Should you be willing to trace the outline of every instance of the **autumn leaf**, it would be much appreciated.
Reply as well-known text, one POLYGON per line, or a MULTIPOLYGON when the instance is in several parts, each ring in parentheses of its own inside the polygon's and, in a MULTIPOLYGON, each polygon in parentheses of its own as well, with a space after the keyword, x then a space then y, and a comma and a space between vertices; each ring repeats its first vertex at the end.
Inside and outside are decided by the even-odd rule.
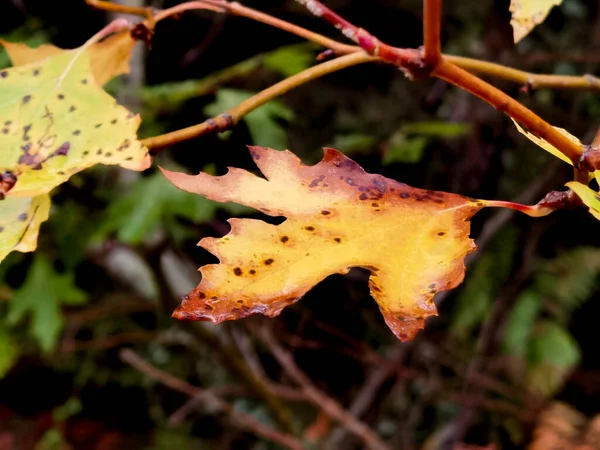
POLYGON ((173 317, 188 320, 210 320, 216 323, 260 313, 274 317, 287 305, 294 303, 316 284, 331 274, 346 273, 354 266, 370 270, 370 289, 389 327, 401 340, 409 340, 422 328, 427 317, 437 314, 433 299, 435 293, 456 287, 464 278, 464 257, 476 248, 469 236, 469 218, 483 207, 484 203, 453 194, 417 189, 382 176, 367 173, 356 163, 334 149, 326 149, 323 160, 315 166, 305 166, 293 153, 260 147, 250 147, 251 155, 267 180, 240 169, 231 168, 225 176, 216 177, 201 173, 195 176, 162 170, 166 177, 179 188, 221 202, 232 201, 256 208, 270 216, 284 216, 288 219, 278 226, 251 219, 230 219, 231 232, 222 238, 204 238, 199 244, 219 258, 220 263, 201 267, 202 282, 185 298, 173 317))
POLYGON ((47 219, 50 203, 47 193, 76 173, 97 163, 116 164, 135 170, 144 170, 151 162, 146 148, 137 139, 136 132, 141 119, 121 106, 98 85, 128 70, 128 62, 134 42, 127 31, 114 35, 98 43, 94 37, 81 47, 73 50, 63 50, 47 44, 34 49, 18 44, 13 44, 2 41, 16 67, 0 71, 0 97, 4 100, 0 106, 0 201, 0 244, 0 262, 11 250, 30 251, 35 249, 40 224, 47 219))
POLYGON ((600 194, 594 191, 587 186, 579 182, 573 181, 566 183, 566 186, 570 188, 581 200, 589 209, 590 214, 592 214, 596 219, 600 220, 600 194))
POLYGON ((135 170, 142 170, 150 166, 150 158, 147 151, 137 139, 136 134, 140 118, 117 104, 114 99, 96 84, 90 65, 90 50, 84 46, 74 50, 65 51, 29 64, 0 71, 0 97, 4 100, 0 107, 0 145, 3 150, 0 156, 0 172, 8 171, 17 174, 18 180, 8 195, 31 196, 46 193, 56 186, 66 181, 71 175, 97 163, 116 164, 135 170))
POLYGON ((48 193, 33 197, 34 198, 9 196, 0 202, 0 262, 12 251, 30 252, 36 248, 40 224, 48 218, 50 206, 50 199, 48 193))
MULTIPOLYGON (((135 39, 132 39, 129 31, 125 31, 111 35, 105 39, 90 46, 89 51, 93 76, 97 83, 102 86, 112 79, 119 75, 129 73, 129 63, 132 51, 136 43, 135 39)), ((21 43, 15 43, 6 41, 0 39, 0 44, 3 45, 14 66, 20 66, 41 61, 49 57, 64 53, 67 51, 51 44, 43 44, 37 47, 33 48, 21 43)))
POLYGON ((511 24, 513 28, 514 36, 514 42, 517 43, 522 39, 537 25, 543 22, 552 8, 553 7, 562 3, 562 0, 511 0, 509 10, 512 16, 511 20, 511 24))
MULTIPOLYGON (((571 165, 573 165, 572 161, 558 149, 545 140, 525 130, 513 119, 513 121, 518 131, 534 143, 554 156, 571 165)), ((579 145, 583 150, 583 145, 579 139, 564 129, 557 127, 553 127, 559 132, 573 142, 579 145)), ((598 182, 600 182, 600 171, 596 171, 590 174, 590 179, 595 177, 598 182)))

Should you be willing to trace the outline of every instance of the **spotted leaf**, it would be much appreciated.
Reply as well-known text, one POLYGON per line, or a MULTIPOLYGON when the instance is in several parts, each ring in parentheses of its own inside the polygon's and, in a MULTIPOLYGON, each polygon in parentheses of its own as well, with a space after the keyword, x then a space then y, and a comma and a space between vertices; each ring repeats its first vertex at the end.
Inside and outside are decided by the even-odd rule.
POLYGON ((517 43, 527 35, 537 25, 543 22, 552 8, 557 5, 561 4, 563 0, 511 0, 509 10, 511 13, 511 24, 513 28, 514 42, 517 43))
POLYGON ((166 177, 179 188, 221 202, 232 201, 256 208, 270 216, 284 216, 288 219, 278 226, 251 219, 230 219, 231 232, 222 238, 204 238, 199 244, 219 258, 220 263, 201 267, 202 281, 184 300, 174 314, 177 319, 222 321, 236 319, 258 313, 274 317, 286 306, 295 302, 316 284, 332 273, 346 273, 351 267, 361 267, 370 271, 370 289, 389 327, 401 340, 409 340, 422 328, 426 317, 437 314, 433 299, 435 293, 455 288, 464 278, 464 257, 476 247, 469 237, 469 220, 485 203, 453 194, 417 189, 382 176, 367 173, 355 162, 333 149, 326 149, 323 160, 314 166, 306 166, 292 153, 251 146, 251 156, 267 179, 261 178, 241 169, 231 168, 226 175, 217 177, 202 173, 195 176, 162 170, 166 177))
POLYGON ((137 140, 136 133, 141 118, 121 106, 95 82, 90 65, 90 49, 84 46, 74 50, 60 52, 42 60, 0 71, 0 149, 0 172, 8 171, 17 175, 17 181, 8 195, 33 196, 48 192, 56 186, 66 181, 71 175, 97 163, 116 164, 129 169, 142 170, 150 166, 150 158, 146 148, 137 140))
POLYGON ((50 206, 50 198, 46 193, 32 198, 8 196, 0 204, 0 262, 12 251, 29 252, 34 250, 37 246, 37 241, 40 225, 48 218, 50 206))
MULTIPOLYGON (((131 37, 129 31, 124 31, 110 36, 102 41, 94 44, 89 49, 92 72, 95 80, 99 85, 103 85, 118 75, 129 73, 129 63, 132 51, 136 43, 131 37)), ((16 43, 0 40, 0 42, 6 50, 12 62, 13 66, 20 66, 29 64, 35 62, 39 62, 49 57, 57 55, 67 51, 50 44, 43 44, 37 47, 33 48, 21 43, 16 43)))

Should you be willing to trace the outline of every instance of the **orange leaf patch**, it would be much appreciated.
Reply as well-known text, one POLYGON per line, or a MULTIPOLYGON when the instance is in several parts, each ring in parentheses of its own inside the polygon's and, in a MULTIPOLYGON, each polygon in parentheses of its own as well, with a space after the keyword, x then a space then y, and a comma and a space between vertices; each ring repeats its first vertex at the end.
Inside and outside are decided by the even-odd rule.
POLYGON ((242 318, 257 313, 276 317, 285 306, 294 303, 316 284, 331 274, 346 273, 354 266, 370 270, 370 290, 391 330, 402 340, 410 340, 423 327, 426 318, 437 313, 433 300, 435 293, 455 288, 464 278, 464 257, 476 248, 469 236, 469 219, 483 207, 484 203, 453 194, 417 189, 379 175, 366 173, 359 165, 334 149, 325 149, 324 160, 313 166, 306 166, 291 152, 250 146, 251 156, 267 179, 261 178, 241 169, 231 168, 226 175, 217 177, 202 173, 195 176, 161 170, 176 187, 221 202, 235 202, 256 208, 270 216, 284 216, 288 219, 278 226, 251 219, 230 219, 231 232, 222 238, 204 238, 198 244, 219 258, 220 263, 201 267, 202 281, 184 300, 173 316, 185 320, 210 320, 215 323, 242 318))

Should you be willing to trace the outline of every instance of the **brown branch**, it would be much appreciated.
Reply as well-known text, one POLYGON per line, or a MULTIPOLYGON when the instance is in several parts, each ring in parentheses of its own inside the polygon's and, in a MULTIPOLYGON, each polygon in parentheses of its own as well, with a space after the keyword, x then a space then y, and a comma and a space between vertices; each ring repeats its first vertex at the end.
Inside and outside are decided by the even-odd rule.
POLYGON ((271 100, 307 82, 350 66, 373 61, 377 59, 360 52, 343 56, 307 69, 284 80, 264 90, 244 101, 235 107, 223 113, 200 124, 162 135, 146 139, 142 141, 145 146, 154 151, 179 142, 195 138, 215 131, 219 132, 227 130, 234 126, 247 114, 271 100))
MULTIPOLYGON (((472 73, 491 76, 522 84, 533 89, 542 88, 585 90, 600 91, 600 79, 592 75, 572 76, 537 74, 494 63, 461 56, 443 55, 446 60, 472 73)), ((286 21, 279 19, 244 6, 238 3, 215 0, 203 0, 205 1, 186 2, 156 13, 155 20, 161 20, 186 10, 201 9, 210 10, 216 12, 225 12, 257 21, 275 27, 323 46, 331 50, 336 56, 361 51, 360 46, 347 45, 286 21)), ((149 8, 132 8, 101 0, 85 0, 89 5, 98 9, 109 11, 115 11, 142 16, 148 16, 149 8)), ((562 55, 563 58, 570 55, 562 55)))
MULTIPOLYGON (((522 124, 532 133, 546 140, 569 158, 576 167, 580 167, 580 158, 583 152, 582 146, 573 142, 530 110, 501 91, 477 77, 442 58, 435 67, 428 67, 421 56, 413 50, 392 47, 380 41, 365 30, 356 27, 329 10, 317 0, 296 0, 303 4, 315 15, 323 18, 331 23, 354 41, 367 53, 378 56, 386 62, 393 64, 406 71, 415 78, 426 74, 445 80, 482 99, 522 124)), ((582 170, 588 170, 586 166, 582 170)))
MULTIPOLYGON (((433 73, 433 66, 426 61, 431 60, 439 49, 439 16, 441 0, 429 0, 425 6, 426 49, 431 49, 425 58, 418 50, 397 48, 385 44, 366 31, 353 25, 316 0, 296 0, 304 5, 315 15, 321 17, 331 23, 373 58, 368 61, 379 59, 397 66, 413 78, 419 78, 431 74, 447 81, 481 98, 519 122, 533 133, 546 140, 571 159, 576 167, 584 171, 592 171, 600 166, 600 158, 595 154, 582 156, 584 149, 565 137, 537 115, 501 91, 457 66, 454 62, 470 70, 525 83, 532 87, 550 87, 580 89, 600 89, 600 83, 597 78, 589 76, 577 77, 566 77, 551 75, 536 75, 491 63, 453 56, 443 57, 433 73)), ((196 9, 207 9, 218 12, 228 12, 260 21, 326 46, 338 54, 357 53, 358 47, 345 45, 300 27, 240 5, 222 0, 205 0, 184 3, 158 13, 153 19, 160 20, 185 10, 196 9)), ((147 139, 144 143, 152 150, 215 131, 222 131, 236 124, 243 115, 262 105, 260 97, 253 97, 226 114, 208 120, 201 124, 164 135, 147 139)), ((288 79, 274 86, 282 90, 271 91, 269 99, 303 83, 302 77, 288 79)), ((103 9, 107 8, 106 2, 88 0, 89 4, 103 9)), ((319 69, 311 68, 316 78, 319 69)), ((141 15, 141 11, 130 11, 141 15)))
POLYGON ((579 160, 583 151, 582 146, 575 143, 516 100, 472 74, 443 59, 436 68, 433 75, 450 83, 482 99, 526 127, 531 133, 545 140, 558 149, 573 162, 575 166, 579 166, 579 160))
POLYGON ((373 430, 361 421, 354 417, 347 411, 334 399, 330 397, 315 386, 309 378, 296 364, 292 355, 279 344, 272 332, 266 328, 256 330, 261 340, 269 349, 289 377, 293 379, 302 389, 310 400, 330 417, 341 424, 354 434, 361 439, 368 448, 376 450, 389 450, 389 448, 373 430))
POLYGON ((441 18, 442 0, 424 0, 424 4, 423 8, 424 14, 423 20, 424 46, 424 54, 423 58, 425 62, 432 67, 436 66, 441 57, 441 18))
POLYGON ((448 55, 444 55, 444 59, 472 73, 477 74, 490 76, 503 79, 521 84, 531 89, 546 88, 600 91, 600 79, 592 75, 587 74, 581 76, 537 74, 520 70, 491 62, 458 56, 448 55))
MULTIPOLYGON (((365 415, 371 406, 381 395, 378 394, 385 382, 394 376, 398 376, 397 369, 406 358, 408 346, 406 343, 396 343, 390 352, 388 359, 382 364, 374 368, 368 376, 354 397, 348 411, 351 414, 358 419, 365 415)), ((349 448, 350 446, 346 441, 347 434, 345 429, 340 428, 333 431, 327 443, 327 448, 349 448)))
POLYGON ((138 355, 130 349, 123 349, 120 353, 121 359, 145 375, 158 381, 168 387, 191 397, 201 399, 202 403, 207 404, 226 414, 238 427, 259 437, 270 441, 274 443, 293 450, 303 450, 302 443, 292 436, 279 432, 268 427, 259 422, 250 415, 236 409, 209 390, 203 390, 192 385, 187 382, 157 368, 144 360, 138 355))

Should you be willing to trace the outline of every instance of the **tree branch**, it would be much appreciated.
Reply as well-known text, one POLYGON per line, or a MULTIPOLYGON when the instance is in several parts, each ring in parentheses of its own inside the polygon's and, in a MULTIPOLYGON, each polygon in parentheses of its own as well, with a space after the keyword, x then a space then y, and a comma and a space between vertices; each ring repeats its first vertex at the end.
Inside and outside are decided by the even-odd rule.
POLYGON ((389 450, 389 448, 370 427, 354 417, 349 413, 335 400, 317 388, 310 379, 296 364, 292 355, 279 344, 272 332, 265 328, 256 330, 262 342, 266 345, 282 367, 288 376, 294 380, 302 389, 311 401, 325 412, 328 416, 337 421, 362 440, 368 448, 376 450, 389 450))
MULTIPOLYGON (((418 50, 391 47, 364 30, 353 25, 316 0, 296 0, 304 5, 315 15, 321 17, 331 23, 373 58, 362 62, 374 61, 378 58, 386 62, 397 66, 412 78, 421 78, 426 75, 432 75, 445 80, 481 98, 519 122, 533 133, 547 141, 568 157, 581 171, 592 171, 600 166, 600 159, 594 151, 583 154, 583 148, 565 137, 537 115, 506 94, 459 67, 463 66, 468 70, 508 79, 533 87, 550 87, 580 89, 600 89, 600 81, 593 76, 571 77, 548 75, 536 75, 492 63, 454 56, 443 56, 435 70, 418 50)), ((299 73, 265 91, 243 103, 233 110, 195 126, 145 140, 145 144, 153 150, 215 131, 223 131, 236 124, 241 117, 262 104, 262 94, 268 94, 270 99, 303 83, 299 73)), ((358 54, 358 47, 343 44, 287 22, 225 0, 203 0, 184 3, 158 13, 153 19, 160 20, 185 10, 196 9, 207 9, 218 12, 228 12, 260 21, 326 46, 338 54, 358 54)), ((439 19, 435 16, 440 13, 441 0, 427 0, 425 7, 427 45, 430 49, 429 58, 437 47, 434 43, 435 37, 439 38, 439 19)), ((97 0, 87 0, 90 5, 104 9, 108 8, 106 2, 97 0)), ((315 77, 322 76, 319 71, 322 66, 309 69, 315 77)), ((147 15, 145 11, 130 11, 142 15, 147 15)), ((333 71, 340 69, 325 65, 333 71)), ((343 67, 360 63, 354 62, 343 67)))
POLYGON ((363 63, 375 61, 377 59, 360 52, 356 52, 312 67, 290 77, 264 90, 244 101, 235 107, 223 113, 200 124, 162 135, 149 138, 142 141, 145 146, 154 151, 179 142, 195 138, 215 131, 220 132, 230 129, 234 126, 247 114, 271 100, 307 82, 344 68, 363 63))
MULTIPOLYGON (((461 56, 443 55, 446 60, 472 73, 491 76, 522 84, 533 89, 542 88, 583 90, 600 91, 600 79, 592 75, 572 76, 537 74, 494 63, 461 56)), ((221 13, 225 12, 257 21, 280 29, 323 46, 329 49, 339 56, 363 50, 358 46, 344 44, 286 21, 268 15, 234 2, 227 2, 223 0, 201 0, 203 1, 186 2, 156 13, 155 20, 161 20, 187 10, 203 9, 221 13)), ((150 13, 148 8, 136 8, 126 7, 103 0, 85 0, 89 5, 95 8, 108 11, 114 11, 146 17, 150 13)))
POLYGON ((537 74, 520 70, 491 62, 458 56, 448 55, 444 55, 444 59, 474 74, 486 75, 511 81, 521 84, 528 88, 535 89, 541 88, 564 89, 583 90, 600 91, 600 79, 592 75, 587 74, 581 76, 537 74))
POLYGON ((424 44, 424 54, 423 58, 426 63, 432 67, 435 67, 441 58, 441 18, 442 0, 424 0, 424 5, 423 9, 424 13, 423 22, 424 44))
POLYGON ((582 146, 572 141, 523 105, 503 92, 470 73, 443 59, 434 71, 433 76, 440 78, 482 99, 526 127, 531 133, 545 140, 558 149, 578 167, 583 150, 582 146))
POLYGON ((121 359, 145 375, 158 381, 168 387, 210 405, 213 408, 227 414, 230 419, 241 428, 259 437, 270 441, 274 443, 293 450, 303 450, 303 444, 292 436, 276 431, 266 426, 259 422, 250 415, 236 409, 209 390, 203 390, 192 385, 187 382, 157 368, 144 360, 132 350, 128 349, 123 349, 120 353, 121 359))
MULTIPOLYGON (((559 150, 572 161, 575 167, 580 167, 580 158, 583 153, 583 147, 573 142, 530 110, 506 94, 472 74, 460 68, 443 58, 439 62, 435 67, 429 67, 418 53, 414 50, 395 48, 383 43, 363 29, 359 29, 330 11, 317 0, 296 0, 300 3, 305 5, 314 15, 322 17, 344 32, 346 36, 351 38, 367 53, 378 56, 386 62, 393 64, 406 71, 414 77, 429 75, 442 79, 482 99, 522 124, 532 133, 544 139, 559 150)), ((587 167, 581 167, 582 170, 591 170, 587 167)))

